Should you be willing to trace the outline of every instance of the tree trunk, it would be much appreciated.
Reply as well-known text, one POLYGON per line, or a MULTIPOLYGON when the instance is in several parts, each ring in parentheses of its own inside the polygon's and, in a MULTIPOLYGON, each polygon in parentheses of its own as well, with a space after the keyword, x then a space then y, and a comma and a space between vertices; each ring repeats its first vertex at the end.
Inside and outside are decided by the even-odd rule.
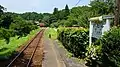
POLYGON ((119 17, 119 20, 118 25, 120 25, 120 0, 118 0, 118 7, 119 15, 118 13, 119 17))
POLYGON ((114 10, 115 16, 114 21, 114 25, 117 26, 120 24, 119 20, 120 8, 120 0, 116 0, 116 6, 114 10))

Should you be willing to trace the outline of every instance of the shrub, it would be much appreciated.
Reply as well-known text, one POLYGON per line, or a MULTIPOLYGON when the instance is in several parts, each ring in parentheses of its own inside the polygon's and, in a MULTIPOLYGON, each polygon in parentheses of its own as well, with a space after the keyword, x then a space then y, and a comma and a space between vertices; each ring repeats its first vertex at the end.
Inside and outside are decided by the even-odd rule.
POLYGON ((119 67, 120 67, 120 28, 115 27, 113 28, 107 33, 102 37, 101 41, 102 47, 102 51, 103 55, 102 58, 103 62, 106 66, 119 67))
POLYGON ((0 40, 3 39, 5 39, 8 44, 9 42, 9 38, 15 35, 13 31, 13 30, 2 28, 0 28, 0 40))
POLYGON ((102 67, 120 67, 120 28, 114 27, 110 30, 110 31, 105 33, 105 35, 104 35, 98 40, 94 43, 93 44, 90 48, 89 46, 87 50, 89 51, 86 53, 87 59, 90 61, 87 63, 91 63, 91 61, 93 66, 93 61, 98 62, 100 62, 100 65, 102 65, 102 67))
POLYGON ((88 33, 89 34, 88 30, 83 28, 77 29, 78 28, 73 28, 69 29, 71 28, 67 29, 62 28, 58 29, 58 39, 62 42, 64 46, 69 52, 74 53, 72 54, 76 57, 82 57, 80 58, 85 57, 86 47, 88 46, 89 42, 88 43, 89 38, 88 35, 89 37, 88 33))
POLYGON ((86 65, 89 66, 94 67, 98 66, 96 65, 101 63, 98 62, 102 62, 101 59, 102 54, 100 53, 102 53, 101 48, 102 50, 102 45, 97 45, 93 43, 92 45, 86 48, 87 52, 86 51, 86 56, 85 60, 87 61, 86 65))

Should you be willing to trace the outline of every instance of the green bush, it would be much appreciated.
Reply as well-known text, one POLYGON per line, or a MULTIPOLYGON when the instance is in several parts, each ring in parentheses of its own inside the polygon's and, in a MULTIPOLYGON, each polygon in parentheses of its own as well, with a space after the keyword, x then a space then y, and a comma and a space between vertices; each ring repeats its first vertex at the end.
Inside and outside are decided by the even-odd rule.
POLYGON ((19 36, 19 37, 26 36, 30 33, 30 31, 34 30, 38 28, 36 24, 35 26, 34 23, 30 22, 25 20, 19 16, 15 16, 11 14, 7 13, 4 13, 4 14, 0 16, 0 40, 3 39, 5 39, 7 43, 9 43, 10 37, 19 36))
POLYGON ((30 33, 30 31, 34 30, 38 28, 37 25, 35 25, 31 22, 24 20, 20 17, 15 17, 13 23, 12 22, 10 26, 8 27, 15 32, 14 33, 18 36, 25 36, 30 33))
POLYGON ((102 45, 96 45, 94 42, 92 45, 87 47, 86 50, 87 50, 86 55, 85 61, 86 60, 87 61, 86 65, 88 66, 95 67, 99 64, 101 64, 102 61, 101 60, 102 53, 101 48, 102 50, 102 45))
POLYGON ((113 28, 101 38, 102 50, 103 55, 102 58, 103 62, 106 66, 119 67, 120 67, 120 28, 115 27, 113 28))
POLYGON ((5 39, 8 44, 9 42, 9 38, 14 36, 15 34, 13 31, 13 30, 2 28, 0 28, 0 40, 3 39, 5 39))
POLYGON ((90 64, 91 62, 91 65, 94 65, 94 60, 96 64, 96 62, 100 65, 102 65, 102 67, 120 67, 120 28, 114 27, 110 30, 110 31, 105 33, 105 35, 104 35, 98 40, 94 43, 92 44, 93 45, 87 48, 88 52, 86 54, 88 63, 90 64))
POLYGON ((88 33, 89 35, 88 29, 80 28, 79 29, 75 28, 70 28, 72 29, 68 28, 70 29, 66 28, 68 29, 61 28, 59 29, 58 30, 58 39, 62 42, 64 46, 69 52, 74 53, 72 54, 76 57, 80 57, 81 58, 85 57, 86 49, 87 45, 88 47, 89 41, 88 43, 89 38, 88 35, 89 37, 88 33))

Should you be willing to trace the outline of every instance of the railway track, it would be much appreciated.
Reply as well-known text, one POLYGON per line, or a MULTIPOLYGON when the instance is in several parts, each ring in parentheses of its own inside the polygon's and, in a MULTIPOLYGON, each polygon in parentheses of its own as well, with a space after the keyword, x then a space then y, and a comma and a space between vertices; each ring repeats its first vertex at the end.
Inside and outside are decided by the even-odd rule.
POLYGON ((36 66, 34 66, 34 63, 32 62, 36 62, 40 63, 41 62, 40 58, 41 60, 42 58, 41 54, 42 55, 40 52, 42 52, 41 48, 40 44, 41 45, 40 43, 44 30, 43 28, 29 43, 18 53, 18 55, 6 66, 8 67, 41 67, 41 64, 39 64, 36 66), (38 60, 33 60, 36 58, 38 60), (38 58, 39 57, 39 60, 38 58))

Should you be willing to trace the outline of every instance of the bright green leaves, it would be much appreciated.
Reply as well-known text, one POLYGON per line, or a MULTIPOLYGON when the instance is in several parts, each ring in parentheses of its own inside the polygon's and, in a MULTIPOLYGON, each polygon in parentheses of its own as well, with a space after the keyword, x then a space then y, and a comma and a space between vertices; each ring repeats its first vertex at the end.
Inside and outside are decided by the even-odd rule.
POLYGON ((72 29, 68 28, 70 29, 58 29, 58 39, 62 42, 64 46, 69 52, 73 53, 74 56, 83 58, 84 57, 85 57, 86 48, 89 44, 88 40, 89 40, 88 34, 89 34, 88 30, 87 30, 83 28, 78 29, 70 28, 72 29))

